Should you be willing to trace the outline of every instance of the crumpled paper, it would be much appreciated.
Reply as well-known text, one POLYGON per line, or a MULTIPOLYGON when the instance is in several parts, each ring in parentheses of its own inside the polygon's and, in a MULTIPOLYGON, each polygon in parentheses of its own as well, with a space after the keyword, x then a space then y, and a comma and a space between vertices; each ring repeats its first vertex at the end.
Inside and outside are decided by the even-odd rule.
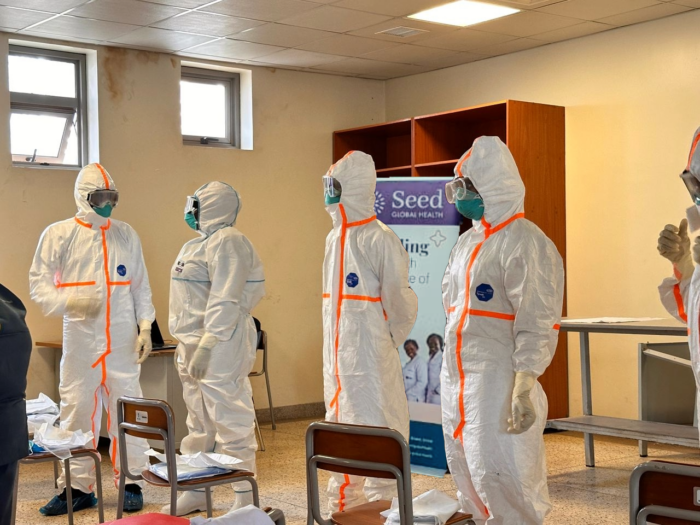
POLYGON ((36 433, 43 424, 47 424, 49 426, 55 426, 55 423, 58 418, 58 415, 52 414, 37 414, 33 415, 28 415, 27 418, 28 432, 32 435, 36 433))
MULTIPOLYGON (((431 490, 413 499, 413 509, 414 519, 413 523, 417 525, 444 525, 448 519, 452 517, 459 510, 459 506, 458 502, 439 490, 431 490)), ((395 525, 400 524, 399 505, 397 497, 393 498, 391 508, 379 514, 387 519, 384 525, 395 525)))
MULTIPOLYGON (((199 453, 188 455, 176 455, 177 478, 179 482, 191 479, 215 476, 227 472, 238 470, 237 465, 241 464, 243 460, 222 454, 197 452, 199 453)), ((166 481, 169 481, 167 475, 167 459, 165 454, 159 453, 150 448, 145 454, 151 457, 157 458, 161 463, 150 465, 149 470, 166 481)))
POLYGON ((211 518, 195 517, 190 520, 191 525, 274 525, 274 523, 266 513, 253 505, 248 506, 235 510, 216 518, 211 518))
POLYGON ((45 422, 35 431, 33 442, 63 460, 73 457, 69 450, 82 447, 93 441, 94 437, 92 431, 84 433, 81 430, 73 431, 66 430, 53 426, 53 423, 45 422))
POLYGON ((46 395, 42 393, 40 393, 37 399, 26 400, 26 411, 27 415, 50 414, 59 415, 59 410, 58 405, 46 395))

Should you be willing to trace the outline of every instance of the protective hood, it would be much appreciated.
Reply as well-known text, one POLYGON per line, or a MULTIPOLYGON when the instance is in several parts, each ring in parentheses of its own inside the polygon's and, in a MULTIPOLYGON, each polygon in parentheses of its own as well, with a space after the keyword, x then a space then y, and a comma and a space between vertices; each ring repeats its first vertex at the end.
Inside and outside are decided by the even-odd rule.
POLYGON ((102 217, 95 212, 87 201, 88 194, 93 191, 97 190, 108 189, 116 190, 117 189, 109 173, 99 163, 92 163, 82 168, 77 177, 74 190, 74 195, 78 211, 76 217, 81 220, 90 224, 100 226, 107 224, 109 219, 102 217))
MULTIPOLYGON (((492 226, 496 226, 507 220, 513 216, 524 211, 525 188, 514 160, 508 148, 497 136, 483 136, 476 139, 471 148, 462 156, 455 169, 455 176, 469 178, 484 201, 484 220, 492 226)), ((483 226, 482 221, 473 221, 474 227, 480 230, 483 226)))
POLYGON ((376 182, 376 174, 374 162, 371 156, 359 151, 351 151, 339 161, 330 167, 326 174, 337 179, 342 186, 342 192, 339 203, 325 206, 332 218, 335 226, 342 224, 342 217, 340 211, 340 204, 344 208, 348 223, 366 219, 375 215, 374 209, 376 182))
POLYGON ((698 147, 700 142, 700 128, 698 128, 694 134, 688 159, 686 170, 691 172, 699 181, 700 179, 700 147, 698 147))
POLYGON ((199 230, 203 235, 208 236, 222 228, 232 226, 236 223, 237 216, 241 208, 241 201, 239 195, 236 190, 226 183, 216 181, 205 184, 196 191, 195 194, 199 201, 199 230))

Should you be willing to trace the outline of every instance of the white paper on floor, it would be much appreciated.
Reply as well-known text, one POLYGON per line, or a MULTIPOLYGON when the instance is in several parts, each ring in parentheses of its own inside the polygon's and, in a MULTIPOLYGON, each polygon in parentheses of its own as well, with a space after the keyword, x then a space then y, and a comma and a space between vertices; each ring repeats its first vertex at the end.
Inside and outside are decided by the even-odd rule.
POLYGON ((266 513, 253 505, 251 505, 232 511, 222 516, 215 518, 209 518, 197 517, 190 520, 191 525, 274 525, 274 523, 266 513))
MULTIPOLYGON (((198 478, 209 477, 237 470, 236 466, 243 462, 242 460, 226 455, 214 453, 200 453, 188 455, 176 455, 177 479, 181 481, 198 478)), ((149 470, 159 477, 168 481, 167 466, 167 459, 165 455, 150 449, 145 454, 152 457, 156 457, 161 463, 150 465, 149 470)))
MULTIPOLYGON (((413 510, 414 518, 413 523, 417 525, 442 525, 459 510, 459 503, 443 492, 436 490, 431 490, 413 499, 413 510)), ((394 497, 392 501, 392 505, 390 509, 381 513, 382 516, 387 518, 385 525, 394 525, 400 523, 400 519, 398 498, 394 497)))
POLYGON ((72 457, 70 450, 82 447, 93 441, 93 434, 91 430, 84 434, 81 430, 71 431, 62 429, 53 426, 53 422, 45 422, 34 432, 34 443, 63 460, 72 457))

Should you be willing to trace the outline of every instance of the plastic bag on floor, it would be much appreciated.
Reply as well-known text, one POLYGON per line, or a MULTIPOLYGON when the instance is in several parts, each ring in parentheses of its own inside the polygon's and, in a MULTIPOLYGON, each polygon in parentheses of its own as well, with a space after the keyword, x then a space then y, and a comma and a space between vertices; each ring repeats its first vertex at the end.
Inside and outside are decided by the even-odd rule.
POLYGON ((253 505, 251 505, 232 511, 222 516, 215 518, 207 518, 197 517, 190 520, 191 525, 274 525, 274 523, 266 513, 253 505))
MULTIPOLYGON (((420 495, 413 499, 413 510, 414 518, 413 523, 423 525, 444 525, 448 519, 459 510, 459 506, 458 502, 439 490, 432 490, 420 495)), ((382 516, 387 518, 385 525, 394 525, 400 523, 398 498, 393 498, 392 505, 390 509, 381 513, 382 516)))
POLYGON ((37 399, 26 400, 26 412, 28 416, 40 414, 50 414, 59 415, 59 410, 58 405, 46 395, 42 393, 40 393, 37 399))
POLYGON ((70 450, 82 447, 93 441, 93 434, 91 430, 84 434, 82 431, 70 431, 54 427, 52 423, 45 422, 34 432, 34 443, 63 460, 72 457, 70 450))
MULTIPOLYGON (((200 453, 190 455, 176 455, 177 480, 180 481, 210 477, 237 470, 236 466, 242 462, 242 460, 226 455, 213 453, 200 453)), ((149 466, 149 470, 156 475, 167 481, 168 481, 166 456, 151 449, 146 452, 146 455, 157 458, 161 463, 149 466)))

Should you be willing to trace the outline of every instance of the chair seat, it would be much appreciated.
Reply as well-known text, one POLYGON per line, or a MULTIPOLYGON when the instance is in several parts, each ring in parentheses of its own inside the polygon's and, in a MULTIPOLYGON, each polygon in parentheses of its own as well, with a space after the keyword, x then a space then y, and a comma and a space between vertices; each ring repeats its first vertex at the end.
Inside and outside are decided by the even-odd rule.
MULTIPOLYGON (((247 471, 234 471, 228 473, 185 481, 178 482, 178 486, 182 487, 195 486, 203 484, 216 483, 222 483, 230 481, 234 481, 239 478, 248 477, 254 477, 254 473, 247 471)), ((149 470, 145 470, 142 473, 143 480, 152 485, 162 487, 169 487, 171 483, 156 475, 149 470)))
MULTIPOLYGON (((382 512, 391 508, 391 502, 382 500, 365 504, 350 508, 342 512, 337 512, 332 515, 331 520, 334 525, 382 525, 386 519, 379 514, 382 512)), ((464 523, 472 518, 472 515, 457 512, 446 523, 446 525, 458 525, 464 523)))
POLYGON ((127 525, 189 525, 190 521, 189 519, 162 514, 156 513, 145 514, 124 518, 108 522, 104 525, 114 524, 127 525))
MULTIPOLYGON (((64 461, 48 451, 44 452, 34 453, 19 460, 22 462, 30 462, 34 461, 38 462, 51 460, 58 461, 64 461)), ((80 448, 72 449, 71 454, 73 457, 89 455, 98 453, 97 450, 93 449, 84 448, 80 448)))

